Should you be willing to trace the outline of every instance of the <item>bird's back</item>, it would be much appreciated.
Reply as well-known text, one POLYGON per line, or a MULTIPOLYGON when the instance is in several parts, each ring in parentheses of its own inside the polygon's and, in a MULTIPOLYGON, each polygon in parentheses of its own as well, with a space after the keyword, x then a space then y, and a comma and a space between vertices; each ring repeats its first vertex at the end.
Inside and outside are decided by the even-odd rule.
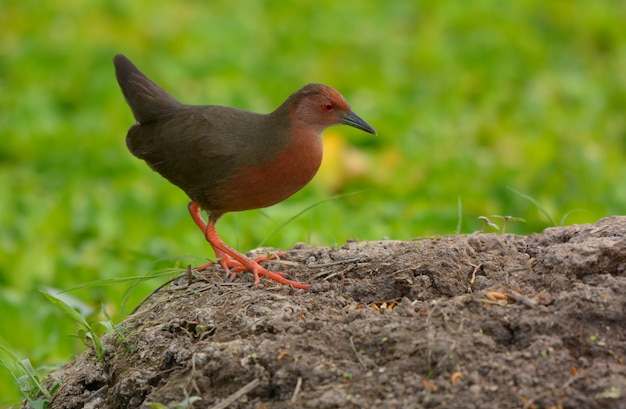
POLYGON ((220 212, 243 209, 241 204, 233 208, 233 198, 226 203, 222 193, 228 188, 232 194, 244 197, 249 187, 239 190, 235 184, 230 183, 243 168, 261 166, 287 145, 287 121, 279 123, 269 116, 229 107, 206 105, 186 105, 179 102, 142 73, 137 67, 124 56, 118 55, 114 60, 118 82, 137 122, 129 129, 126 140, 129 150, 137 157, 144 160, 154 170, 181 189, 204 209, 220 212))

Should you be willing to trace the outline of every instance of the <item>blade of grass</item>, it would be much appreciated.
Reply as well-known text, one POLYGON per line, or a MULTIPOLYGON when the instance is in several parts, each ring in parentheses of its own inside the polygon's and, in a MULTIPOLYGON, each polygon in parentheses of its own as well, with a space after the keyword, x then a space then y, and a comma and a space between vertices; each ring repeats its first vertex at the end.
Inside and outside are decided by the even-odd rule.
POLYGON ((576 208, 578 209, 573 209, 564 214, 562 218, 560 220, 559 225, 562 226, 565 224, 565 221, 570 214, 577 212, 584 212, 589 214, 593 214, 592 213, 584 209, 576 208))
POLYGON ((521 193, 510 187, 506 187, 508 189, 514 193, 528 200, 536 206, 546 217, 553 226, 558 226, 543 206, 536 200, 532 197, 528 195, 521 193))
MULTIPOLYGON (((48 390, 41 384, 38 375, 28 359, 21 360, 9 349, 0 343, 0 350, 4 351, 8 355, 15 365, 19 366, 24 373, 33 385, 44 395, 46 399, 50 400, 52 397, 48 390)), ((0 365, 6 368, 19 386, 21 390, 25 393, 23 386, 20 381, 13 371, 4 361, 0 360, 0 365)))
POLYGON ((104 350, 99 336, 94 332, 89 324, 83 316, 75 309, 64 302, 60 299, 42 290, 41 293, 54 305, 58 308, 71 319, 83 326, 89 335, 89 339, 91 339, 99 361, 100 361, 104 358, 105 350, 104 350))
POLYGON ((90 327, 86 320, 78 311, 62 301, 58 298, 42 290, 40 292, 54 305, 58 308, 67 316, 74 321, 82 325, 85 329, 89 331, 90 327))
POLYGON ((462 223, 462 205, 461 196, 458 196, 457 214, 458 222, 457 220, 456 233, 457 235, 461 233, 462 223))
POLYGON ((146 275, 128 277, 112 278, 97 280, 85 283, 59 291, 60 295, 62 293, 70 292, 81 289, 104 286, 110 284, 114 284, 123 282, 134 281, 149 280, 147 279, 157 278, 174 274, 178 273, 185 270, 178 268, 167 268, 169 269, 156 270, 161 272, 156 272, 152 274, 146 275))

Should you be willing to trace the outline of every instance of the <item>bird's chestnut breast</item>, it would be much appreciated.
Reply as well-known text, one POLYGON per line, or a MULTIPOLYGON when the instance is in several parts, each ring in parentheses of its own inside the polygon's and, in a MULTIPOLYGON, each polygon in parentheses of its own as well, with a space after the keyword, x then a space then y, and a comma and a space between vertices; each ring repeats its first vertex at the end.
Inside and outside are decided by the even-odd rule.
POLYGON ((220 188, 221 192, 215 195, 228 204, 228 211, 239 211, 267 207, 282 201, 297 192, 311 180, 318 170, 322 160, 322 140, 319 134, 301 132, 297 137, 293 137, 284 149, 265 162, 240 169, 231 181, 220 188))

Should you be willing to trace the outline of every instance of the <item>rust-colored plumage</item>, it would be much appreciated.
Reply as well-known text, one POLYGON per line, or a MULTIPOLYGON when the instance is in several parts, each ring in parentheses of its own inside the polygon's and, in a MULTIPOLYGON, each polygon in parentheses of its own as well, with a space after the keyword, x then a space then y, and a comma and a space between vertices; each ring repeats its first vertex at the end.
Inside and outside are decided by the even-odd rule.
MULTIPOLYGON (((309 84, 293 94, 271 114, 260 114, 234 108, 209 105, 187 105, 179 102, 147 77, 122 54, 114 58, 117 80, 137 122, 129 129, 126 141, 131 152, 172 183, 179 187, 190 197, 189 210, 195 222, 202 230, 220 260, 220 265, 228 271, 251 271, 255 276, 255 284, 259 283, 259 276, 264 276, 297 288, 309 289, 309 286, 286 279, 282 273, 270 272, 222 242, 214 228, 216 221, 226 212, 246 210, 271 206, 294 194, 311 180, 319 168, 322 157, 321 135, 324 129, 333 125, 346 124, 373 134, 375 130, 353 112, 341 94, 332 88, 321 84, 309 84), (209 217, 208 224, 201 218, 200 209, 205 210, 209 217)), ((198 268, 207 268, 210 263, 198 268)))

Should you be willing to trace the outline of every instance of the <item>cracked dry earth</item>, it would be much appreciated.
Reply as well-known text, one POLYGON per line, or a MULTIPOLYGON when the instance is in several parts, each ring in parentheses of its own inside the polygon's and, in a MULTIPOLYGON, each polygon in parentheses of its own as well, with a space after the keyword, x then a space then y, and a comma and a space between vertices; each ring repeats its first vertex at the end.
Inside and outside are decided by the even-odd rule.
POLYGON ((312 284, 311 291, 293 290, 262 278, 262 285, 255 289, 249 274, 228 282, 218 270, 194 274, 191 283, 185 274, 152 295, 120 324, 128 331, 122 341, 108 335, 103 338, 107 353, 103 362, 96 362, 95 353, 89 349, 51 376, 63 382, 50 404, 50 408, 146 408, 161 404, 169 408, 615 408, 626 408, 626 217, 610 217, 593 224, 551 228, 532 236, 477 234, 427 238, 411 241, 348 242, 340 248, 312 248, 301 244, 288 251, 282 260, 269 263, 272 269, 285 271, 301 282, 312 284))

